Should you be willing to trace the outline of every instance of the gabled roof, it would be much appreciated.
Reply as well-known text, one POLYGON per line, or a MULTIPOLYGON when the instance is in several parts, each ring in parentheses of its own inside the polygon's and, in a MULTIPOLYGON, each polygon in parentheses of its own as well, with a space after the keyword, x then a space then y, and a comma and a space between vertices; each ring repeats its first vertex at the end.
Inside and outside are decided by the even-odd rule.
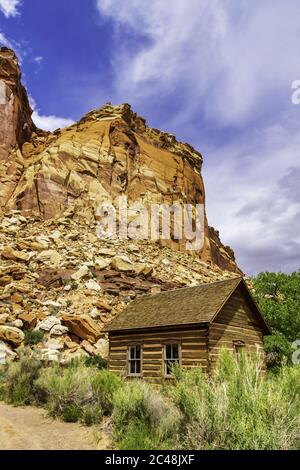
POLYGON ((119 331, 183 325, 207 323, 211 323, 235 290, 241 285, 243 286, 243 293, 247 298, 256 314, 259 322, 265 334, 270 334, 270 329, 263 318, 242 277, 238 277, 222 281, 204 284, 195 287, 185 288, 169 291, 153 295, 142 296, 138 298, 130 304, 106 326, 105 331, 119 331))

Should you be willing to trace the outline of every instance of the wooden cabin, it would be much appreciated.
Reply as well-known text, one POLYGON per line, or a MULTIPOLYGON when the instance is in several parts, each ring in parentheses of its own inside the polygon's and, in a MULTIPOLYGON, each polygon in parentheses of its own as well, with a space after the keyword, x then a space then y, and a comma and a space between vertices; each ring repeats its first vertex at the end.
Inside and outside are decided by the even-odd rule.
POLYGON ((248 352, 263 351, 263 337, 271 332, 243 279, 240 277, 227 280, 140 297, 135 300, 106 327, 109 337, 109 369, 128 378, 135 377, 155 382, 170 378, 172 364, 177 363, 184 367, 200 366, 208 373, 213 367, 221 350, 225 348, 238 356, 243 349, 248 352))

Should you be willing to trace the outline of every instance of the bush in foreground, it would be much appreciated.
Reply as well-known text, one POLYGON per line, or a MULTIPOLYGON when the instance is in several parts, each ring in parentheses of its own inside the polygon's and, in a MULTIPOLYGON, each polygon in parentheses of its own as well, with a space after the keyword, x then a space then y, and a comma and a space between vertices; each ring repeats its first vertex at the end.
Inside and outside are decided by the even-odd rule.
POLYGON ((119 444, 120 449, 124 450, 141 449, 163 449, 172 448, 171 442, 175 435, 178 428, 179 418, 179 414, 168 398, 163 396, 149 384, 139 381, 135 381, 126 384, 115 393, 114 398, 114 403, 113 422, 116 438, 119 444))
POLYGON ((299 438, 300 425, 299 408, 299 389, 300 369, 295 367, 291 372, 288 368, 282 374, 269 380, 262 377, 260 372, 262 364, 259 357, 254 357, 250 359, 244 355, 239 363, 231 354, 224 352, 220 358, 218 366, 213 377, 209 378, 202 373, 200 369, 196 369, 184 372, 176 380, 175 387, 169 391, 173 401, 182 413, 181 429, 179 434, 178 445, 184 448, 203 449, 249 449, 253 450, 264 449, 291 449, 297 447, 299 438))
POLYGON ((34 404, 38 398, 37 395, 37 390, 35 386, 35 381, 38 379, 42 365, 35 355, 35 354, 25 348, 19 351, 20 359, 18 362, 12 362, 5 366, 4 366, 2 374, 2 398, 6 400, 9 403, 15 406, 34 404))
POLYGON ((30 351, 20 351, 20 361, 0 368, 0 398, 15 405, 38 404, 46 406, 51 416, 61 418, 68 422, 79 421, 89 426, 100 423, 104 415, 112 417, 111 424, 117 447, 122 450, 151 449, 293 449, 300 447, 300 366, 281 368, 279 372, 261 377, 261 362, 258 356, 250 358, 242 356, 239 362, 229 353, 223 352, 213 376, 205 375, 199 367, 190 370, 174 369, 174 383, 159 389, 142 381, 127 382, 109 371, 86 366, 84 361, 74 361, 66 368, 56 365, 41 369, 42 365, 30 351))

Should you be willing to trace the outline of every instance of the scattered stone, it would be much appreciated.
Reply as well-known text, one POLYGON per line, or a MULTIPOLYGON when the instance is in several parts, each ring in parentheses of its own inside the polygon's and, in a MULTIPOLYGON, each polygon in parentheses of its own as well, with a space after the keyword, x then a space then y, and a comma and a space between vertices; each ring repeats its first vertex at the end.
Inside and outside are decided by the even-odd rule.
POLYGON ((37 324, 37 320, 38 321, 36 316, 30 313, 21 313, 18 318, 22 321, 24 330, 30 330, 35 328, 37 324))
POLYGON ((30 254, 19 251, 13 249, 13 248, 9 246, 5 248, 4 248, 1 254, 2 258, 9 260, 14 261, 28 262, 30 258, 30 254))
POLYGON ((101 291, 101 288, 99 284, 94 280, 91 279, 85 283, 85 287, 90 290, 97 291, 97 292, 101 291))
POLYGON ((95 342, 102 336, 101 331, 96 322, 91 319, 88 315, 74 315, 64 314, 62 317, 62 321, 63 325, 67 326, 70 332, 74 334, 80 338, 84 340, 90 340, 95 342))
POLYGON ((50 336, 62 336, 69 332, 68 327, 57 324, 53 326, 50 331, 50 336))
POLYGON ((54 316, 49 316, 46 318, 37 325, 36 329, 41 330, 46 332, 50 332, 55 325, 61 325, 61 320, 58 318, 54 316))
POLYGON ((84 265, 80 267, 80 268, 76 273, 71 276, 72 279, 76 281, 79 281, 88 275, 90 271, 88 267, 85 265, 84 265))
POLYGON ((0 341, 0 365, 4 365, 6 364, 8 360, 14 360, 17 358, 17 354, 5 343, 2 341, 0 341))
POLYGON ((114 257, 111 263, 111 268, 117 271, 122 272, 132 272, 134 271, 134 267, 133 265, 128 259, 126 260, 125 261, 123 257, 114 257))
POLYGON ((15 347, 19 347, 22 343, 24 340, 24 333, 20 329, 10 326, 0 326, 0 340, 2 340, 11 344, 15 347))

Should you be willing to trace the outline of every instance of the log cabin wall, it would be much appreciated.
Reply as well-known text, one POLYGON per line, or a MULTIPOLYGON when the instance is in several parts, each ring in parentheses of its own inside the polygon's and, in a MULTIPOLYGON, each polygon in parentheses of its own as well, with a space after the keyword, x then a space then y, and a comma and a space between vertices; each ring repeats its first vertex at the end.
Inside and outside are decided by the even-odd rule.
POLYGON ((109 337, 109 370, 125 377, 130 378, 128 371, 128 347, 135 345, 141 345, 142 351, 141 378, 156 383, 161 383, 165 378, 164 348, 167 343, 178 343, 180 346, 180 360, 183 367, 189 367, 201 366, 205 372, 208 368, 208 328, 206 325, 200 326, 199 325, 189 326, 184 325, 179 328, 164 328, 140 331, 142 330, 119 332, 110 332, 109 337))
POLYGON ((263 343, 263 335, 261 327, 258 323, 258 321, 252 310, 251 305, 245 298, 242 293, 241 289, 237 289, 224 306, 210 326, 209 331, 209 360, 210 368, 214 367, 222 348, 233 352, 237 352, 237 348, 242 347, 249 353, 258 351, 264 354, 263 343))

